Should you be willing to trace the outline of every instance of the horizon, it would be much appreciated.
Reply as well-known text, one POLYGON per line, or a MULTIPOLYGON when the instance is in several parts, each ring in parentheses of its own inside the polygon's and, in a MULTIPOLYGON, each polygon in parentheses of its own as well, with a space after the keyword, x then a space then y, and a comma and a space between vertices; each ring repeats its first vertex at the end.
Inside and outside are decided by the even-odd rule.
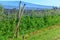
MULTIPOLYGON (((26 0, 20 0, 22 1, 34 4, 41 5, 52 6, 60 7, 60 3, 59 0, 28 0, 30 1, 26 0)), ((20 1, 18 0, 0 0, 1 1, 20 1)))
MULTIPOLYGON (((12 8, 10 7, 17 8, 19 7, 19 1, 0 1, 0 2, 4 7, 9 8, 9 7, 12 8), (13 3, 14 3, 14 4, 13 5, 13 3)), ((48 8, 48 9, 53 7, 55 6, 51 6, 41 5, 30 3, 22 1, 22 5, 25 4, 27 5, 24 7, 29 7, 29 9, 32 8, 44 8, 42 9, 47 8, 48 8)))

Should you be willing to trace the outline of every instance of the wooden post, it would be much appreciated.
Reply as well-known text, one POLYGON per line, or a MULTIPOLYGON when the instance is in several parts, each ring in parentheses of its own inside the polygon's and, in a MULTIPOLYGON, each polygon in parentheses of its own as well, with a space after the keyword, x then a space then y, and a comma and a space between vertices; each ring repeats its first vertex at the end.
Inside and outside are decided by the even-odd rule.
MULTIPOLYGON (((21 2, 21 0, 20 0, 19 4, 19 8, 18 17, 17 21, 18 19, 17 25, 14 31, 14 35, 15 35, 17 39, 19 37, 19 33, 20 31, 18 30, 22 29, 20 27, 20 22, 23 15, 23 14, 25 7, 25 3, 22 9, 21 5, 22 7, 21 2)), ((14 40, 14 37, 13 38, 14 40)))
POLYGON ((19 32, 20 26, 19 28, 20 24, 20 18, 21 20, 20 15, 21 17, 20 13, 21 15, 21 0, 20 0, 19 5, 19 9, 18 18, 18 22, 16 28, 16 38, 20 37, 19 36, 19 32))
POLYGON ((22 9, 21 15, 21 19, 22 17, 25 9, 25 5, 26 5, 25 3, 22 9))

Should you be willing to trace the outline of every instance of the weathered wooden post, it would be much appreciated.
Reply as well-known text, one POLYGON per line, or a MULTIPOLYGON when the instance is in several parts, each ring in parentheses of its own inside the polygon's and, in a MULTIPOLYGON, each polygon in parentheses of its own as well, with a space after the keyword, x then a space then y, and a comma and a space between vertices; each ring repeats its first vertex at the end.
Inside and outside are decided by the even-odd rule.
POLYGON ((24 3, 21 14, 21 18, 22 18, 25 8, 26 3, 25 5, 24 3))
POLYGON ((19 4, 19 8, 18 19, 18 23, 17 28, 16 37, 19 36, 19 30, 20 26, 19 28, 20 24, 19 26, 22 16, 23 16, 23 14, 25 7, 25 3, 22 9, 21 6, 21 0, 19 4))
MULTIPOLYGON (((14 31, 15 31, 14 34, 16 37, 17 39, 20 35, 19 34, 20 31, 18 30, 22 29, 20 27, 20 22, 23 15, 23 14, 25 7, 25 3, 22 9, 22 7, 21 0, 20 0, 19 5, 19 9, 18 14, 17 18, 18 16, 17 20, 18 20, 16 28, 14 31)), ((13 36, 13 38, 14 38, 14 37, 13 36)))
POLYGON ((21 15, 21 0, 20 0, 19 5, 19 9, 18 16, 18 20, 16 28, 16 38, 20 37, 19 36, 19 32, 20 26, 19 28, 20 24, 20 20, 21 18, 20 19, 21 15))

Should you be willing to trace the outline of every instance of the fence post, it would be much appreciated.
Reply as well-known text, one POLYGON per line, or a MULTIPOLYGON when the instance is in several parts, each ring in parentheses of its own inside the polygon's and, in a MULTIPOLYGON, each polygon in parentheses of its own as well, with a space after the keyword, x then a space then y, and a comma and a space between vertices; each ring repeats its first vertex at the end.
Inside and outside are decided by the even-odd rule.
POLYGON ((16 28, 16 38, 20 37, 19 36, 19 31, 20 27, 18 26, 20 26, 20 22, 21 10, 21 0, 20 0, 19 4, 19 8, 18 17, 18 22, 16 28))
MULTIPOLYGON (((20 27, 20 22, 23 15, 23 14, 25 7, 25 3, 22 9, 21 6, 22 6, 21 1, 22 0, 20 0, 19 5, 18 17, 17 15, 18 18, 17 20, 18 20, 16 27, 14 31, 14 36, 15 34, 16 38, 19 38, 20 35, 19 34, 20 31, 18 30, 22 29, 20 27)), ((14 38, 14 37, 13 36, 13 38, 14 38)))

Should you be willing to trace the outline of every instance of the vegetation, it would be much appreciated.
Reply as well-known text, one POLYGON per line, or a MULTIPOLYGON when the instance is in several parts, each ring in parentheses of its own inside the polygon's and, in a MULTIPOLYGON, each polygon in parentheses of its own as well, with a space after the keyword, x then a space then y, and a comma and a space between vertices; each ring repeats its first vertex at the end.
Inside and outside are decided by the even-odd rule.
MULTIPOLYGON (((28 34, 37 30, 43 29, 52 26, 52 25, 60 24, 60 14, 59 14, 60 12, 59 12, 59 9, 56 9, 54 10, 54 9, 50 9, 50 10, 42 10, 42 11, 40 11, 39 13, 37 13, 34 11, 31 12, 31 16, 30 15, 25 15, 23 14, 23 16, 22 18, 21 21, 19 21, 20 22, 20 25, 19 26, 20 26, 20 31, 19 31, 20 37, 22 36, 25 36, 26 34, 28 34)), ((4 13, 4 8, 3 7, 0 7, 0 40, 8 40, 13 38, 13 36, 16 36, 14 34, 16 26, 18 21, 18 19, 17 19, 18 17, 17 17, 17 13, 15 9, 15 12, 12 15, 11 12, 6 12, 7 14, 4 13)), ((19 38, 19 40, 22 40, 19 38)), ((28 39, 28 40, 31 40, 31 39, 28 39)), ((41 33, 43 35, 43 33, 41 33)), ((32 40, 34 40, 34 39, 32 39, 32 40)), ((37 40, 36 38, 35 40, 37 40)), ((40 37, 40 36, 37 36, 40 37)), ((47 32, 46 33, 47 33, 47 32)), ((42 36, 41 37, 42 37, 42 36)), ((15 37, 14 37, 15 38, 15 37)), ((33 38, 33 37, 32 37, 33 38)))
POLYGON ((27 40, 60 40, 60 26, 58 25, 54 25, 43 29, 41 29, 34 33, 29 36, 28 37, 27 36, 24 38, 27 40), (26 39, 26 38, 27 37, 28 38, 26 39), (34 35, 33 36, 33 34, 34 34, 34 35))

